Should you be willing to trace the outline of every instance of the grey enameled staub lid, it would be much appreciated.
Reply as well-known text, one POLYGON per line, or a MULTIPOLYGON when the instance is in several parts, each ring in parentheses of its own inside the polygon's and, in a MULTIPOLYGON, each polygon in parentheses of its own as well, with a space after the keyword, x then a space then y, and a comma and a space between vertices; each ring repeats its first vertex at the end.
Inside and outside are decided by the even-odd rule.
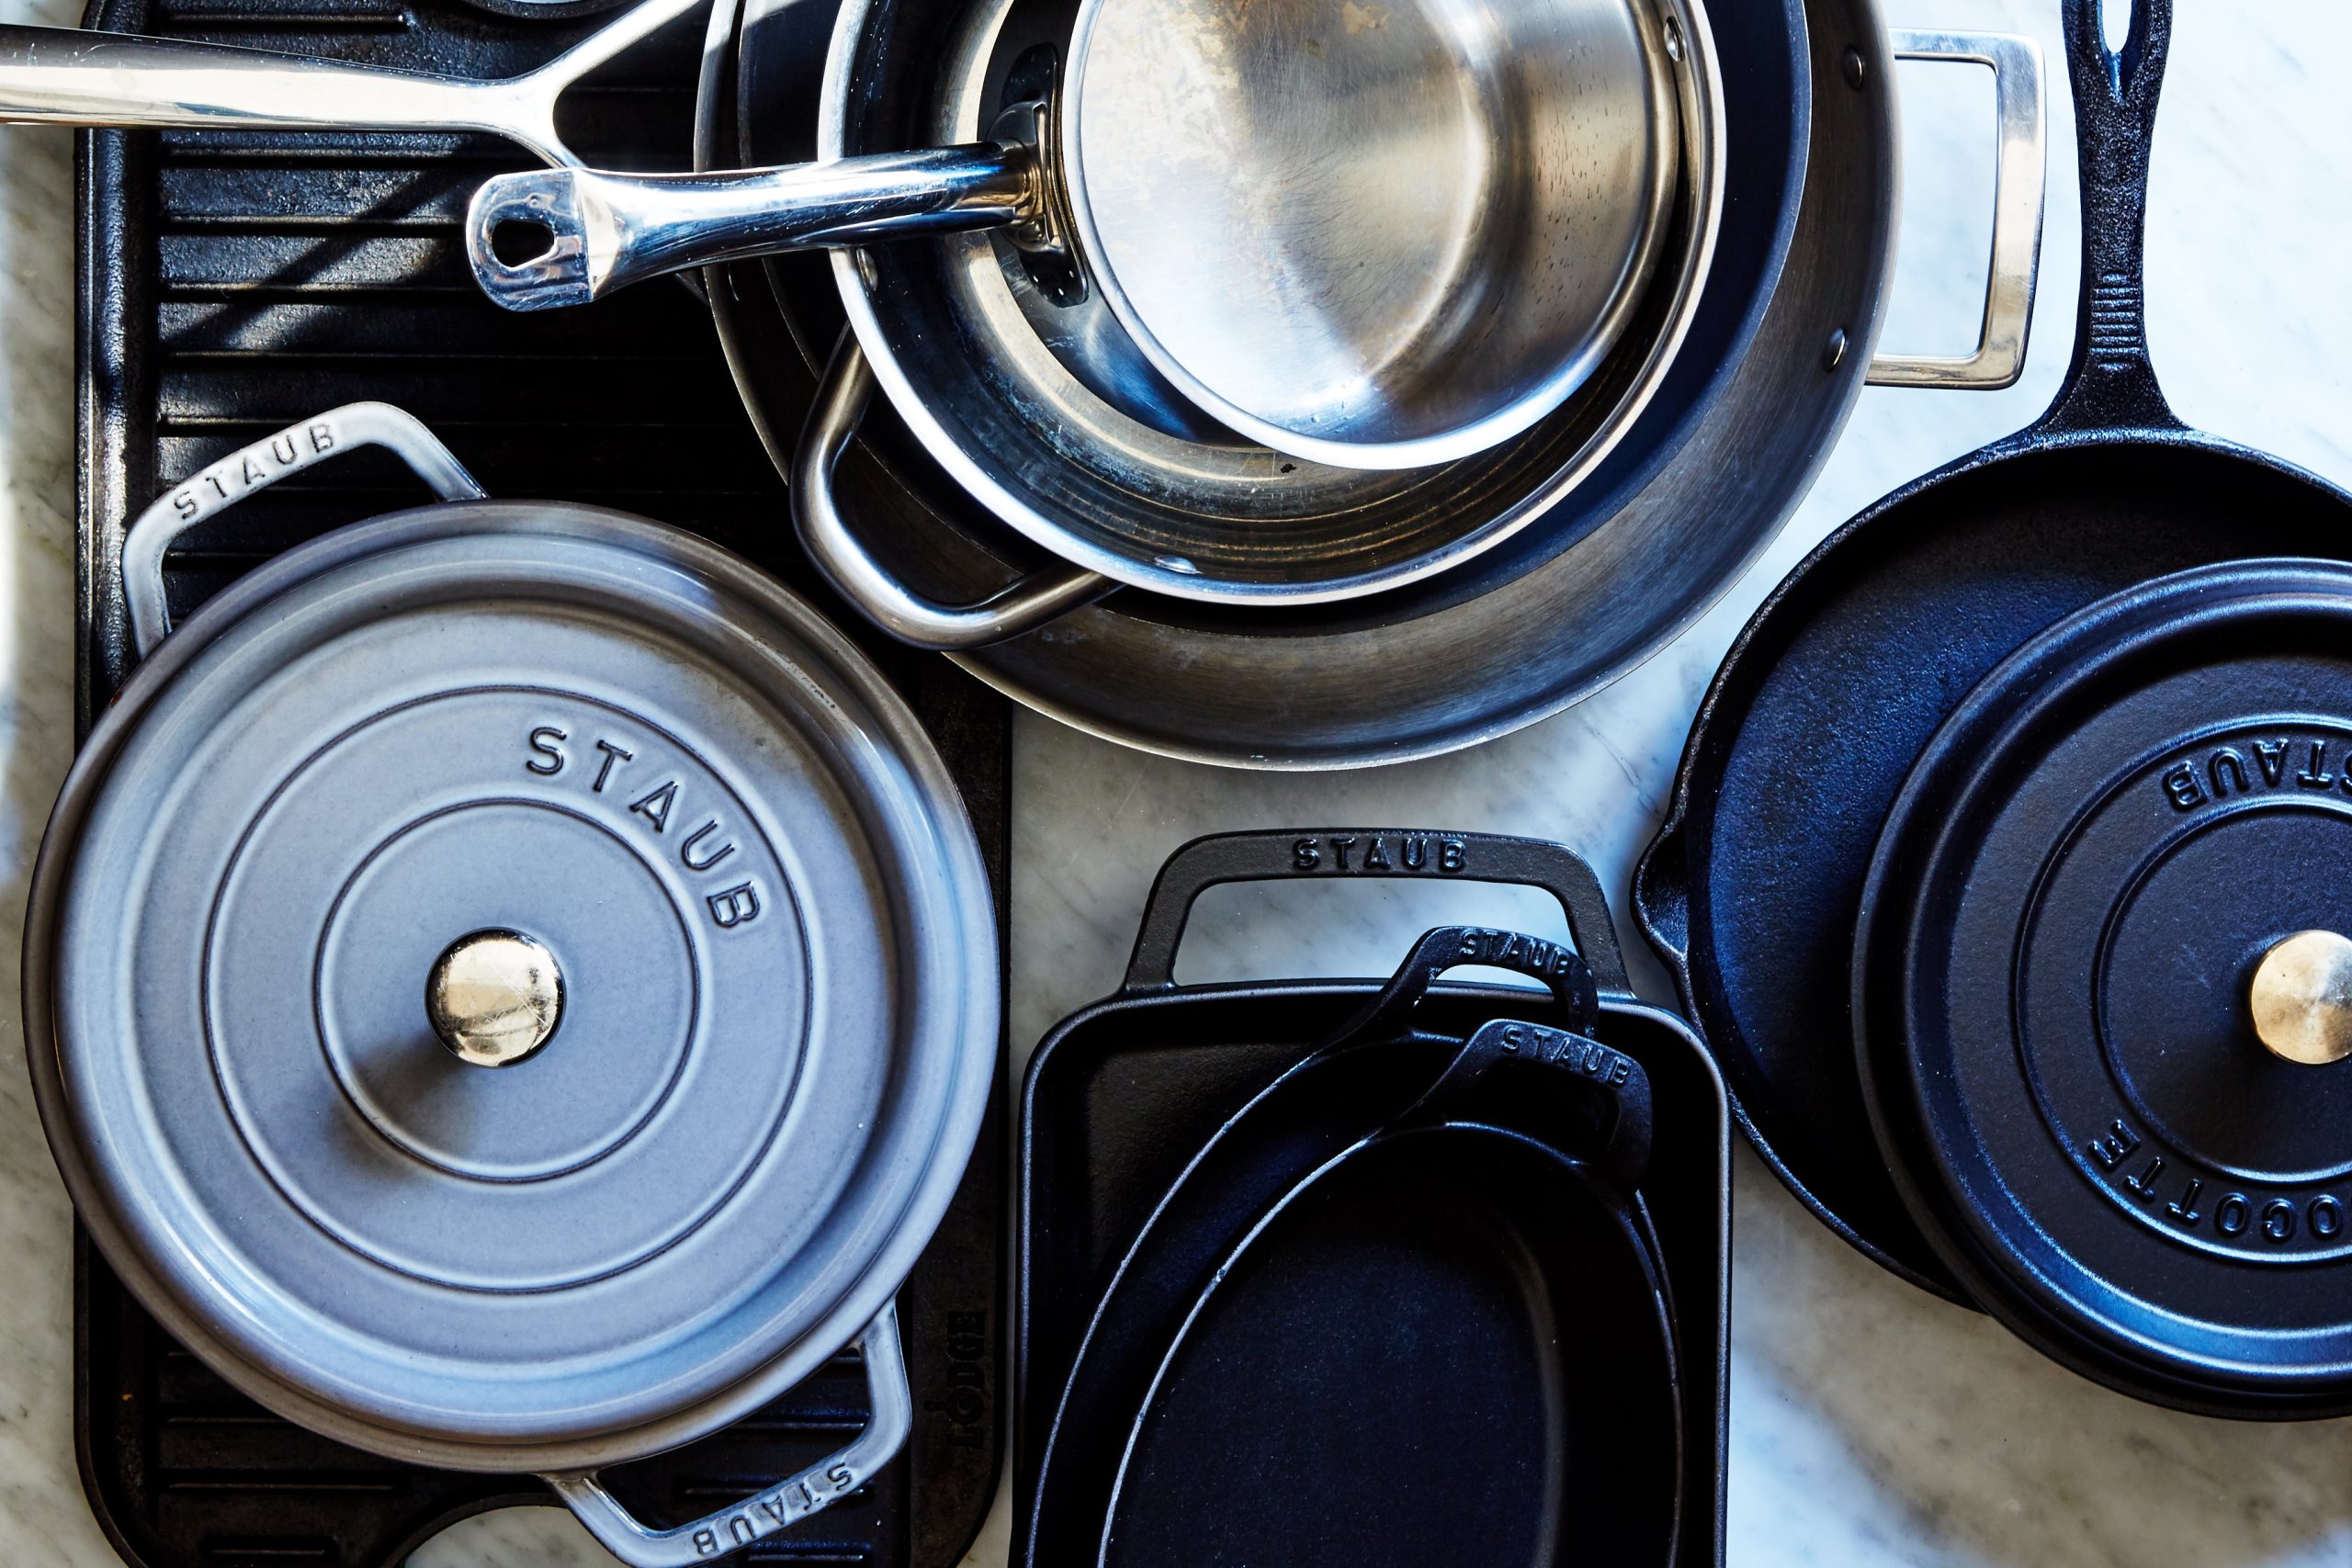
POLYGON ((471 502, 426 507, 334 533, 251 574, 157 648, 89 739, 51 819, 28 919, 25 1005, 37 1093, 62 1168, 106 1256, 175 1332, 262 1401, 334 1436, 411 1459, 472 1469, 576 1470, 667 1447, 757 1406, 843 1348, 886 1307, 957 1184, 989 1093, 1000 1025, 994 917, 976 843, 944 767, 868 661, 804 604, 732 556, 657 524, 578 506, 471 502))

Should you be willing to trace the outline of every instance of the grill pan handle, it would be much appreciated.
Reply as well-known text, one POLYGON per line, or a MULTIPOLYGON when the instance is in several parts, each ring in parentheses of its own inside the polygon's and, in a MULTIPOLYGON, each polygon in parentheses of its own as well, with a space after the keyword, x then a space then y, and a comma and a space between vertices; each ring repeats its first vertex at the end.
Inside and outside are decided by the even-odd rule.
POLYGON ((248 49, 70 28, 15 25, 0 27, 0 123, 44 123, 106 128, 487 132, 503 137, 552 164, 575 165, 580 162, 556 130, 556 102, 573 83, 706 0, 646 0, 547 64, 512 78, 481 81, 248 49))
POLYGON ((744 1501, 673 1529, 656 1530, 637 1520, 590 1472, 547 1474, 543 1478, 603 1546, 632 1568, 684 1568, 746 1547, 815 1513, 867 1483, 901 1449, 912 1427, 912 1403, 893 1304, 886 1307, 857 1340, 869 1392, 869 1418, 857 1438, 841 1450, 744 1501))
POLYGON ((347 451, 374 445, 393 452, 444 501, 482 498, 486 492, 441 442, 413 415, 386 403, 368 401, 345 404, 259 440, 209 465, 153 502, 126 530, 119 562, 134 652, 142 660, 168 635, 170 626, 162 567, 167 548, 184 531, 231 507, 247 495, 347 451))
POLYGON ((2063 17, 2075 104, 2081 188, 2083 259, 2075 353, 2064 385, 2034 432, 2183 428, 2163 395, 2147 347, 2144 307, 2144 238, 2148 175, 2158 99, 2169 50, 2172 0, 2134 0, 2126 42, 2120 53, 2108 48, 2098 0, 2066 0, 2063 17))
MULTIPOLYGON (((1898 31, 1892 36, 1895 59, 1970 62, 1990 66, 1995 77, 1997 147, 1992 240, 1986 295, 1977 347, 1964 358, 1875 355, 1864 378, 1869 385, 1996 390, 2016 383, 2024 365, 2038 271, 2046 183, 2044 66, 2039 43, 2018 35, 1898 31)), ((1856 74, 1849 85, 1865 85, 1856 74)))
POLYGON ((1128 993, 1172 988, 1175 956, 1195 899, 1211 887, 1227 883, 1348 877, 1400 878, 1528 886, 1551 893, 1565 912, 1572 939, 1600 993, 1626 995, 1631 989, 1606 897, 1589 864, 1566 846, 1532 839, 1422 829, 1293 829, 1220 834, 1197 839, 1177 850, 1163 865, 1149 894, 1121 989, 1128 993))
POLYGON ((969 605, 945 605, 925 598, 899 581, 868 552, 847 523, 833 481, 835 470, 871 401, 876 378, 854 334, 844 329, 830 361, 794 457, 789 487, 798 536, 822 574, 853 606, 891 636, 916 648, 944 651, 976 649, 1020 636, 1098 599, 1116 585, 1099 574, 1066 564, 1040 570, 969 605))

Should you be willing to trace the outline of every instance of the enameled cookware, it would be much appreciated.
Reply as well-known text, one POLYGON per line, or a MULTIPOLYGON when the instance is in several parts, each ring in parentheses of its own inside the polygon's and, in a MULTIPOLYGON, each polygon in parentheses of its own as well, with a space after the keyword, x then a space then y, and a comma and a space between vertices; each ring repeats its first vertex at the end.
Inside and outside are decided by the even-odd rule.
POLYGON ((891 1301, 960 1180, 990 1092, 999 1029, 995 921, 977 844, 944 769, 909 712, 863 657, 808 608, 740 559, 663 525, 584 505, 488 502, 447 451, 397 409, 357 403, 233 453, 174 490, 131 528, 120 554, 141 664, 75 761, 41 846, 26 927, 24 1010, 36 1097, 61 1170, 96 1246, 150 1313, 242 1392, 325 1435, 389 1456, 456 1469, 539 1472, 612 1551, 640 1566, 694 1562, 765 1536, 855 1488, 899 1448, 911 1421, 891 1301), (759 1406, 854 1344, 861 1348, 874 1416, 838 1452, 699 1521, 658 1531, 633 1521, 595 1480, 599 1468, 687 1441, 759 1406), (446 500, 332 533, 272 558, 167 636, 159 568, 170 539, 263 485, 371 443, 401 455, 446 500))
POLYGON ((1179 850, 1156 883, 1122 992, 1058 1024, 1034 1055, 1023 1097, 1023 1397, 1016 1481, 1021 1562, 1162 1563, 1218 1552, 1238 1561, 1671 1562, 1685 1568, 1721 1561, 1727 1121, 1715 1075, 1679 1023, 1627 995, 1601 893, 1584 863, 1556 845, 1473 833, 1329 829, 1216 836, 1179 850), (1524 883, 1552 891, 1567 911, 1575 948, 1491 928, 1447 928, 1423 935, 1392 980, 1174 985, 1170 967, 1194 897, 1218 883, 1268 878, 1340 882, 1363 876, 1524 883), (1440 981, 1463 964, 1514 968, 1546 991, 1440 981), (1268 1506, 1270 1495, 1320 1496, 1321 1512, 1268 1506))
POLYGON ((1852 1044, 1853 933, 1874 842, 1913 763, 1973 685, 2038 632, 2096 601, 2168 571, 2254 557, 2343 555, 2352 536, 2352 497, 2315 476, 2260 453, 2185 428, 2165 405, 2146 345, 2143 297, 2145 184, 2172 11, 2163 0, 2140 0, 2123 49, 2107 47, 2097 0, 2069 0, 2064 14, 2084 196, 2082 289, 2074 360, 2052 408, 2032 426, 1890 494, 1830 536, 1774 590, 1740 634, 1703 698, 1680 763, 1671 811, 1635 876, 1634 911, 1676 975, 1686 1010, 1722 1065, 1745 1131, 1784 1183, 1838 1234, 1905 1278, 1956 1300, 1968 1294, 1902 1200, 1869 1125, 1852 1044))

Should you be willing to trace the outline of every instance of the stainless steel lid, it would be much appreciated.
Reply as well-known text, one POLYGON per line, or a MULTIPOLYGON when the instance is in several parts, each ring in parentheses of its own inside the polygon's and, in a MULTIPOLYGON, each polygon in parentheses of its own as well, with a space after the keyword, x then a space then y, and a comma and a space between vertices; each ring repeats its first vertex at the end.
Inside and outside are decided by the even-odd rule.
POLYGON ((254 572, 161 645, 93 735, 65 788, 41 853, 28 930, 27 1019, 37 1089, 61 1167, 106 1256, 175 1332, 256 1398, 338 1438, 425 1461, 479 1469, 579 1469, 677 1442, 758 1405, 838 1352, 886 1307, 961 1178, 992 1081, 1000 1023, 994 915, 976 842, 941 761, 871 664, 804 604, 727 554, 659 525, 584 507, 481 502, 428 507, 331 535, 254 572))

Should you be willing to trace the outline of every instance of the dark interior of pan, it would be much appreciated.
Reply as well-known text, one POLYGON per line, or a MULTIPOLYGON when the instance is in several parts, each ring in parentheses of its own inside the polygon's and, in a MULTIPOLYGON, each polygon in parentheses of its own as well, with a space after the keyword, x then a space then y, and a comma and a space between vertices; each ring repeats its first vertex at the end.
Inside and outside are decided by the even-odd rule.
MULTIPOLYGON (((1199 1200, 1170 1217, 1170 1186, 1214 1137, 1376 990, 1370 983, 1320 982, 1194 987, 1118 998, 1073 1017, 1039 1046, 1024 1092, 1016 1486, 1026 1562, 1198 1562, 1553 1564, 1589 1544, 1611 1563, 1721 1562, 1725 1222, 1720 1088, 1695 1043, 1664 1013, 1606 996, 1597 1037, 1641 1064, 1653 1086, 1655 1141, 1643 1190, 1679 1331, 1681 1535, 1665 1559, 1657 1374, 1657 1293, 1601 1206, 1550 1163, 1500 1136, 1430 1137, 1340 1164, 1268 1219, 1206 1291, 1156 1268, 1128 1284, 1138 1341, 1169 1320, 1186 1324, 1176 1345, 1136 1345, 1137 1364, 1158 1363, 1148 1400, 1064 1401, 1081 1340, 1094 1356, 1118 1325, 1088 1326, 1106 1287, 1146 1223, 1219 1225, 1199 1200), (1039 1511, 1041 1461, 1056 1443, 1085 1460, 1070 1487, 1039 1511)), ((1422 1036, 1300 1084, 1314 1115, 1279 1114, 1254 1160, 1296 1156, 1284 1144, 1424 1079, 1479 1022, 1543 1003, 1522 989, 1446 985, 1432 992, 1415 1022, 1422 1036)))
POLYGON ((2266 556, 2343 556, 2352 545, 2345 494, 2291 465, 2185 428, 2166 408, 2147 354, 2142 294, 2145 183, 2170 6, 2140 0, 2132 41, 2120 58, 2106 48, 2096 0, 2067 0, 2066 19, 2084 199, 2082 288, 2073 363, 2051 410, 2031 427, 1899 490, 1845 524, 1784 578, 1740 633, 1702 700, 1684 752, 1668 818, 1635 876, 1634 911, 1677 976, 1686 1009, 1722 1066, 1744 1130, 1783 1182, 1840 1235, 1902 1276, 1954 1300, 1966 1298, 1905 1209, 1869 1131, 1849 1004, 1853 930, 1873 844, 1911 765, 1966 694, 2026 639, 2071 613, 2148 578, 2211 563, 2266 556))

